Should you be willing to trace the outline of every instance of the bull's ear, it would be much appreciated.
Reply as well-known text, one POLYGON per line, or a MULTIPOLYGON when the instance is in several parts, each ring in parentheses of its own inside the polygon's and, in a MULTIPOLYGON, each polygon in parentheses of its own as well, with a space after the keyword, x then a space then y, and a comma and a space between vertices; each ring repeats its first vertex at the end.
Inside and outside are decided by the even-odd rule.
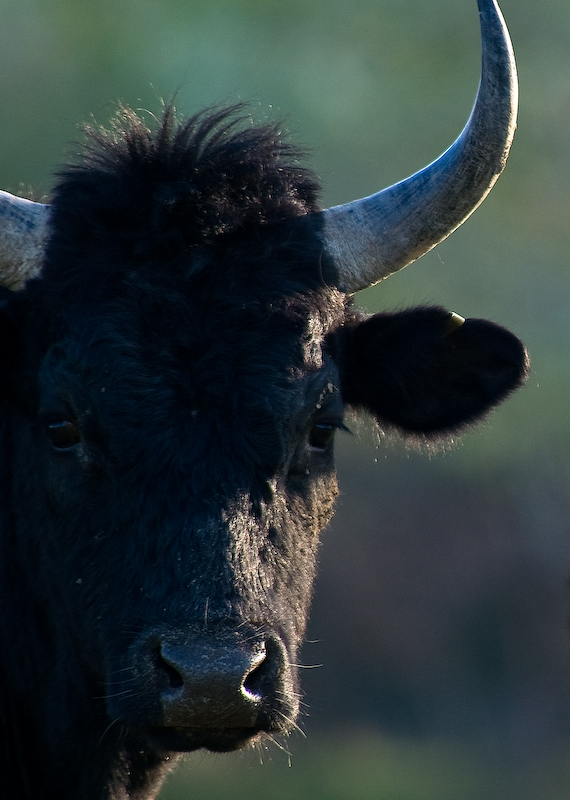
POLYGON ((521 341, 504 328, 487 321, 474 319, 463 320, 440 308, 423 307, 392 314, 376 314, 347 328, 343 351, 342 386, 343 399, 350 405, 366 409, 379 419, 407 431, 427 434, 454 430, 477 419, 524 382, 528 369, 527 353, 521 341))

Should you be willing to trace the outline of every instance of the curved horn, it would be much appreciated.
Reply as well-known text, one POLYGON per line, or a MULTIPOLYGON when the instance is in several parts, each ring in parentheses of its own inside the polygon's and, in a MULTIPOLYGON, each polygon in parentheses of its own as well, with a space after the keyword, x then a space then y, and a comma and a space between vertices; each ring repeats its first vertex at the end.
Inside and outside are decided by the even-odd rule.
POLYGON ((476 101, 467 125, 453 145, 434 162, 405 180, 369 197, 327 209, 322 212, 324 223, 323 236, 327 250, 334 260, 339 273, 338 286, 344 291, 351 293, 372 285, 423 255, 453 232, 479 205, 491 189, 504 167, 515 131, 518 96, 515 60, 509 35, 501 13, 495 0, 478 0, 482 46, 482 74, 476 101))
POLYGON ((48 233, 49 207, 40 203, 36 203, 0 190, 0 284, 14 290, 22 289, 27 280, 38 275, 40 271, 44 248, 48 233))

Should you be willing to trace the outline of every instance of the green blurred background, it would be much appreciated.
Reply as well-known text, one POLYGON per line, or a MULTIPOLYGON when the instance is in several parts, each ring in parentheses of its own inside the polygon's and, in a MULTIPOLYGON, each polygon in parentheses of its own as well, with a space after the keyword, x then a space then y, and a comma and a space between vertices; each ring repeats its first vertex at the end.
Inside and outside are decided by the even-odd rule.
MULTIPOLYGON (((519 126, 508 168, 488 199, 467 224, 420 262, 357 298, 371 312, 432 300, 463 314, 499 320, 520 335, 530 348, 533 370, 528 386, 456 445, 437 454, 409 452, 392 440, 374 438, 365 424, 353 422, 359 437, 338 437, 338 464, 342 493, 335 521, 325 535, 304 663, 323 667, 302 671, 306 705, 298 733, 279 745, 268 743, 249 753, 224 756, 192 755, 164 788, 160 799, 249 797, 407 800, 565 798, 570 797, 570 674, 567 579, 570 574, 570 270, 568 266, 570 203, 570 5, 567 0, 504 0, 502 7, 512 33, 520 71, 521 100, 519 126)), ((55 169, 75 150, 79 123, 92 117, 105 124, 119 100, 154 114, 176 93, 179 112, 186 116, 209 103, 252 101, 256 115, 284 118, 295 140, 307 145, 324 186, 325 206, 368 194, 421 168, 450 144, 465 123, 477 88, 479 64, 478 15, 474 0, 37 0, 0 0, 0 187, 49 195, 55 169)))

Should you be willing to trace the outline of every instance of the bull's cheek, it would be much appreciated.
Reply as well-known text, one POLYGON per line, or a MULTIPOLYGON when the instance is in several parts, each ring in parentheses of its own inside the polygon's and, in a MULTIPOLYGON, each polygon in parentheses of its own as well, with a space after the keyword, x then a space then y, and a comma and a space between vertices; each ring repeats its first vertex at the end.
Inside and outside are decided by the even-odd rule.
POLYGON ((293 616, 294 640, 300 640, 304 634, 309 607, 311 602, 316 571, 316 563, 321 531, 325 528, 333 516, 335 501, 338 495, 338 487, 335 476, 327 476, 313 482, 307 499, 291 498, 291 506, 297 510, 298 533, 291 545, 287 564, 284 594, 294 602, 295 612, 293 616))

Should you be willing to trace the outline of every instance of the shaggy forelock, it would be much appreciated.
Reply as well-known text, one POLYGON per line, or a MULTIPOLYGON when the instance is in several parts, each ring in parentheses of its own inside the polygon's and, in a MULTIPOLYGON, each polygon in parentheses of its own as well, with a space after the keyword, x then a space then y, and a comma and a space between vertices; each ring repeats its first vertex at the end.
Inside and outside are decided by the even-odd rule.
POLYGON ((277 124, 254 125, 241 106, 201 113, 182 123, 176 123, 173 107, 169 106, 156 130, 150 130, 134 112, 123 107, 115 118, 109 131, 92 127, 87 129, 88 141, 78 162, 62 171, 53 199, 55 225, 60 213, 64 212, 66 230, 73 219, 96 234, 99 225, 104 232, 112 231, 120 243, 122 257, 128 260, 158 255, 164 258, 247 226, 279 221, 317 210, 318 185, 313 175, 300 166, 301 153, 284 142, 277 124))

